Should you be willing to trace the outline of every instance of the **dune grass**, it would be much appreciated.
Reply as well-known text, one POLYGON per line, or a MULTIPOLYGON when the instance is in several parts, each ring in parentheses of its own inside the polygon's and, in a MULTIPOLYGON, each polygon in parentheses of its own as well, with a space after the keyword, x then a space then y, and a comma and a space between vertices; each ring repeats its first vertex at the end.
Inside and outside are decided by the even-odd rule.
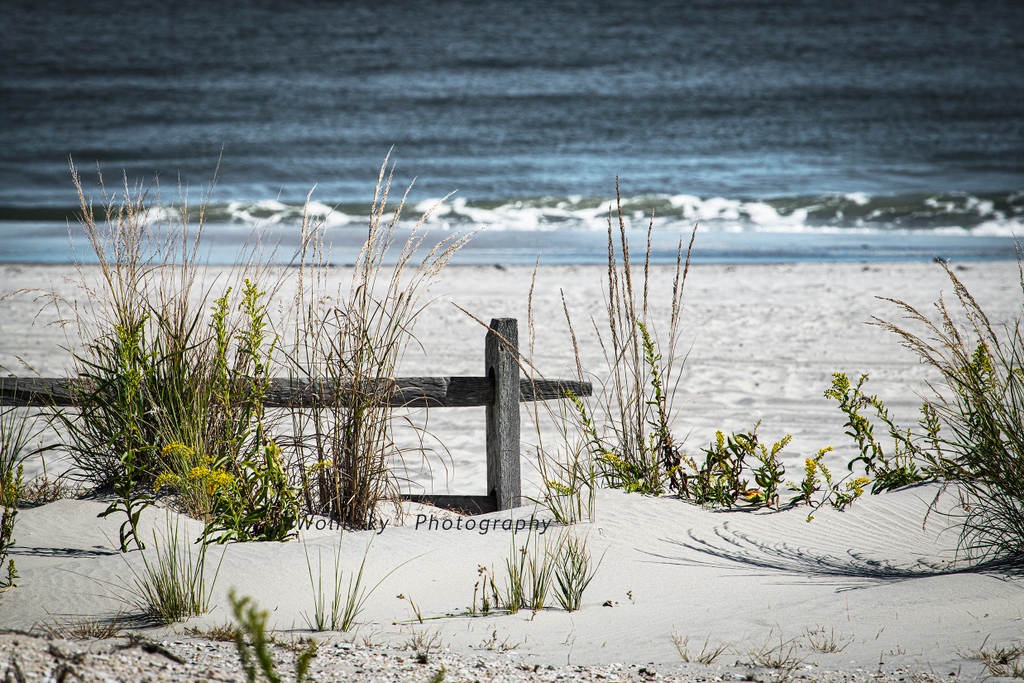
POLYGON ((102 206, 94 207, 73 164, 72 169, 89 257, 99 268, 77 267, 78 297, 73 301, 51 293, 50 300, 69 332, 68 348, 84 345, 73 357, 77 377, 73 409, 55 411, 76 478, 88 488, 115 494, 105 514, 121 516, 120 549, 146 546, 137 529, 141 511, 163 496, 178 509, 207 524, 207 541, 283 540, 293 536, 300 511, 328 514, 349 528, 368 529, 384 502, 397 502, 399 475, 393 465, 405 455, 393 437, 398 422, 390 405, 396 367, 413 336, 415 321, 428 303, 427 291, 466 238, 450 235, 429 249, 423 248, 423 217, 395 250, 405 197, 390 214, 388 199, 394 167, 385 160, 378 178, 367 234, 348 290, 332 290, 329 251, 323 224, 306 215, 294 268, 271 268, 257 233, 244 247, 229 282, 206 271, 203 244, 209 192, 196 210, 189 206, 188 193, 180 189, 177 206, 164 205, 159 186, 128 185, 109 193, 100 175, 102 206), (294 410, 288 435, 280 416, 264 411, 263 400, 275 375, 331 386, 314 406, 294 410), (291 276, 296 278, 293 306, 267 307, 291 276))
POLYGON ((1024 264, 1017 260, 1020 272, 1021 312, 1016 319, 1000 327, 992 324, 979 304, 945 261, 938 261, 951 282, 957 307, 953 310, 941 296, 932 317, 900 299, 889 299, 907 322, 898 323, 876 318, 875 323, 898 336, 901 343, 916 353, 922 362, 937 370, 941 379, 923 406, 919 429, 901 430, 889 424, 901 459, 897 465, 920 472, 919 478, 939 481, 943 491, 953 493, 958 503, 951 516, 960 526, 960 549, 977 560, 1024 561, 1024 334, 1021 327, 1024 316, 1024 264))
POLYGON ((581 400, 577 405, 578 427, 585 436, 600 477, 610 487, 655 495, 685 488, 679 477, 684 456, 680 450, 681 441, 674 431, 675 408, 673 403, 685 355, 679 351, 682 328, 683 296, 696 229, 691 236, 689 247, 684 251, 682 238, 679 243, 672 289, 668 301, 670 313, 668 327, 660 335, 650 310, 650 275, 653 216, 648 227, 642 279, 635 272, 617 183, 617 238, 611 210, 608 219, 608 254, 604 330, 597 320, 592 320, 595 335, 604 355, 609 374, 598 395, 596 411, 581 400))
POLYGON ((265 301, 279 285, 260 262, 258 238, 245 252, 236 283, 218 285, 207 276, 202 245, 208 194, 196 213, 190 209, 187 192, 180 190, 178 207, 164 206, 159 187, 130 186, 126 177, 119 191, 109 193, 100 176, 103 205, 95 209, 73 164, 72 174, 80 202, 80 219, 90 256, 99 264, 96 270, 77 265, 78 297, 74 300, 50 297, 60 316, 85 347, 73 357, 77 378, 74 409, 55 413, 68 438, 63 445, 81 481, 92 488, 111 490, 116 498, 105 514, 124 514, 120 538, 122 550, 145 544, 137 535, 138 514, 153 501, 160 483, 176 494, 174 501, 194 518, 213 521, 215 498, 209 482, 195 476, 197 470, 237 476, 240 463, 267 446, 261 398, 266 388, 276 338, 267 332, 265 301))
POLYGON ((386 158, 378 177, 365 241, 357 258, 348 291, 329 285, 330 252, 325 239, 325 225, 305 216, 303 223, 303 247, 299 259, 293 343, 286 368, 291 377, 336 388, 319 397, 315 407, 293 411, 294 433, 306 509, 310 514, 327 514, 352 529, 371 529, 383 503, 398 503, 400 481, 391 463, 404 460, 404 452, 396 444, 394 433, 398 425, 391 403, 396 369, 409 344, 415 343, 415 323, 429 302, 428 291, 445 266, 469 238, 451 234, 422 253, 423 240, 422 227, 433 208, 422 215, 396 253, 393 248, 405 202, 404 195, 392 212, 388 207, 393 171, 386 158))
POLYGON ((168 512, 163 537, 153 530, 152 544, 149 548, 140 550, 143 566, 138 570, 129 562, 128 566, 132 574, 132 583, 124 586, 123 600, 147 616, 163 624, 169 624, 206 613, 210 608, 210 602, 223 558, 223 551, 212 578, 208 578, 207 555, 209 546, 204 543, 193 544, 182 538, 179 520, 172 521, 168 512))

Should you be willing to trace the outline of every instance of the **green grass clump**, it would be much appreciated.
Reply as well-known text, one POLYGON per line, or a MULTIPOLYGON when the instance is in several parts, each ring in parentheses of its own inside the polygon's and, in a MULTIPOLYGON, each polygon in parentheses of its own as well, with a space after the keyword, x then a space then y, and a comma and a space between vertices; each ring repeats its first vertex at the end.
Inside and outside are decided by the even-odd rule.
POLYGON ((95 209, 72 165, 81 208, 80 219, 90 254, 99 269, 79 267, 80 296, 74 301, 50 294, 61 320, 73 330, 68 347, 83 346, 75 356, 74 408, 54 412, 66 435, 63 445, 77 477, 89 488, 115 494, 104 515, 121 517, 120 548, 145 547, 137 529, 142 511, 162 497, 206 526, 207 541, 284 540, 293 536, 300 512, 328 514, 346 526, 363 530, 375 522, 381 503, 398 501, 398 478, 391 466, 404 455, 395 445, 391 400, 398 361, 413 338, 414 322, 426 305, 425 292, 465 240, 453 235, 421 254, 423 217, 397 251, 393 248, 405 199, 390 216, 386 211, 390 180, 385 159, 378 181, 367 234, 348 292, 328 290, 330 261, 324 223, 305 216, 301 244, 291 267, 274 271, 260 262, 259 235, 246 247, 229 283, 210 276, 203 262, 202 240, 209 194, 196 212, 182 191, 178 206, 164 206, 157 189, 125 185, 119 192, 108 193, 100 176, 103 205, 95 209), (278 435, 285 415, 265 412, 263 404, 275 375, 315 383, 321 389, 313 406, 296 407, 291 416, 292 435, 278 435), (293 307, 267 308, 287 277, 298 278, 293 307), (290 325, 288 347, 280 340, 290 325))
POLYGON ((80 298, 72 302, 52 296, 62 318, 66 315, 85 347, 75 357, 74 409, 55 413, 68 437, 63 445, 75 466, 74 471, 87 486, 113 491, 115 499, 103 515, 125 515, 119 538, 122 550, 144 546, 136 531, 140 513, 155 500, 155 487, 174 492, 176 504, 193 518, 214 522, 215 491, 197 470, 221 471, 238 479, 242 462, 251 461, 269 444, 261 401, 268 387, 277 337, 270 331, 266 302, 276 288, 266 269, 255 263, 255 254, 240 269, 240 281, 217 296, 202 264, 201 240, 205 221, 205 204, 198 210, 198 223, 193 226, 186 196, 177 210, 165 209, 158 196, 151 202, 148 188, 124 186, 120 193, 107 194, 101 182, 105 204, 96 211, 72 166, 81 206, 80 220, 92 256, 98 263, 98 279, 79 266, 80 298))
POLYGON ((553 561, 553 592, 558 603, 567 611, 576 611, 581 608, 583 595, 596 574, 600 561, 594 566, 585 538, 581 539, 571 532, 566 532, 560 541, 558 552, 553 561))
POLYGON ((838 400, 848 419, 849 435, 855 439, 861 454, 850 464, 861 462, 874 481, 873 493, 924 480, 938 481, 942 492, 952 493, 958 502, 950 516, 961 524, 960 549, 974 559, 1020 561, 1024 556, 1024 344, 1021 326, 1024 315, 1024 266, 1020 265, 1021 312, 1015 320, 1000 327, 992 324, 986 314, 946 262, 939 261, 953 287, 957 306, 953 311, 940 296, 932 317, 901 300, 888 299, 909 323, 898 324, 876 318, 875 323, 893 333, 926 364, 937 370, 941 380, 932 386, 933 394, 925 401, 917 428, 901 429, 890 420, 882 402, 861 392, 865 377, 853 388, 845 376, 837 373, 833 387, 827 395, 838 400), (870 422, 857 412, 860 406, 872 406, 893 440, 893 449, 886 454, 873 436, 870 422))
POLYGON ((208 581, 206 564, 208 544, 198 543, 198 549, 194 551, 193 546, 181 538, 178 521, 172 522, 168 514, 164 536, 160 538, 154 529, 151 547, 140 550, 143 566, 140 570, 128 564, 133 576, 133 584, 126 586, 127 594, 124 599, 144 614, 163 624, 169 624, 206 613, 209 609, 211 596, 220 568, 219 562, 212 578, 208 581))
POLYGON ((319 549, 317 555, 317 575, 315 579, 308 551, 306 555, 307 567, 313 592, 314 608, 312 617, 302 614, 310 629, 318 632, 327 630, 347 632, 354 627, 369 598, 389 576, 403 566, 404 562, 395 567, 372 586, 365 585, 365 569, 372 542, 368 542, 358 570, 349 572, 347 586, 344 581, 345 574, 341 565, 341 550, 342 536, 339 535, 338 543, 335 547, 333 573, 330 586, 330 604, 327 603, 328 594, 324 592, 323 581, 325 575, 319 549))
POLYGON ((595 575, 600 562, 594 566, 585 540, 567 530, 553 538, 541 543, 539 536, 531 531, 522 545, 518 544, 513 533, 500 585, 495 571, 484 566, 479 566, 470 613, 487 615, 494 611, 501 611, 513 614, 522 609, 537 611, 547 608, 549 595, 553 594, 557 603, 568 611, 580 610, 583 594, 595 575))

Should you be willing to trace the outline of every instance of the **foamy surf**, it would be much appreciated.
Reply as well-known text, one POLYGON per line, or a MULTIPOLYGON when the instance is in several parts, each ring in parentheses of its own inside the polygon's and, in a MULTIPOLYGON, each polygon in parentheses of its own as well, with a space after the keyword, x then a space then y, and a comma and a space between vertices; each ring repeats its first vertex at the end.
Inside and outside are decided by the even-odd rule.
MULTIPOLYGON (((952 193, 925 195, 879 196, 857 193, 759 199, 681 194, 642 195, 622 198, 623 219, 628 229, 645 228, 653 220, 654 230, 680 231, 698 225, 701 231, 788 233, 914 233, 931 231, 939 235, 1019 236, 1024 233, 1024 192, 983 195, 952 193)), ((503 201, 473 201, 457 196, 444 201, 440 198, 421 199, 404 211, 403 222, 411 224, 427 213, 426 225, 456 230, 485 228, 489 231, 607 230, 609 215, 617 213, 615 198, 555 197, 522 198, 503 201)), ((264 200, 252 202, 234 201, 211 210, 209 217, 256 226, 297 223, 305 217, 322 222, 329 228, 363 225, 368 207, 315 201, 303 205, 264 200)))

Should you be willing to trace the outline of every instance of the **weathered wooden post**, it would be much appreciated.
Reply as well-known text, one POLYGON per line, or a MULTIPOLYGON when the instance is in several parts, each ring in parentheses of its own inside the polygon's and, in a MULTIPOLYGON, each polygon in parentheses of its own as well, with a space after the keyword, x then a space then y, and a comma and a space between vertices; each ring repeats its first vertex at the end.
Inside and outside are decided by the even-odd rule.
POLYGON ((521 490, 520 451, 520 384, 518 358, 518 326, 516 318, 500 318, 491 320, 485 343, 485 375, 494 380, 494 401, 486 409, 487 494, 494 496, 498 511, 520 506, 521 490))

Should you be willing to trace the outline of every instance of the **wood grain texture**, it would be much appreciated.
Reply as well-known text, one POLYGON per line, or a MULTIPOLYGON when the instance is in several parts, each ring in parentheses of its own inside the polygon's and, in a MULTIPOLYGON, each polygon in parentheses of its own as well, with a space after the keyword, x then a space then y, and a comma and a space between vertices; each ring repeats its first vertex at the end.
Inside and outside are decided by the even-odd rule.
MULTIPOLYGON (((381 382, 392 386, 391 405, 398 407, 482 407, 494 403, 494 380, 488 377, 453 377, 406 377, 381 382)), ((75 380, 66 378, 42 378, 0 377, 0 405, 69 407, 74 405, 75 380)), ((264 403, 268 407, 283 407, 306 408, 330 404, 337 391, 336 383, 274 378, 264 403)), ((586 382, 570 381, 532 380, 524 378, 520 380, 519 401, 552 400, 563 398, 567 390, 579 396, 589 396, 592 392, 592 385, 586 382)), ((343 390, 350 390, 351 385, 341 384, 343 390)))
POLYGON ((520 506, 521 495, 520 446, 520 383, 518 359, 518 324, 515 318, 491 319, 490 328, 485 340, 485 369, 487 376, 494 380, 494 401, 486 407, 486 439, 488 494, 494 495, 500 511, 520 506))

